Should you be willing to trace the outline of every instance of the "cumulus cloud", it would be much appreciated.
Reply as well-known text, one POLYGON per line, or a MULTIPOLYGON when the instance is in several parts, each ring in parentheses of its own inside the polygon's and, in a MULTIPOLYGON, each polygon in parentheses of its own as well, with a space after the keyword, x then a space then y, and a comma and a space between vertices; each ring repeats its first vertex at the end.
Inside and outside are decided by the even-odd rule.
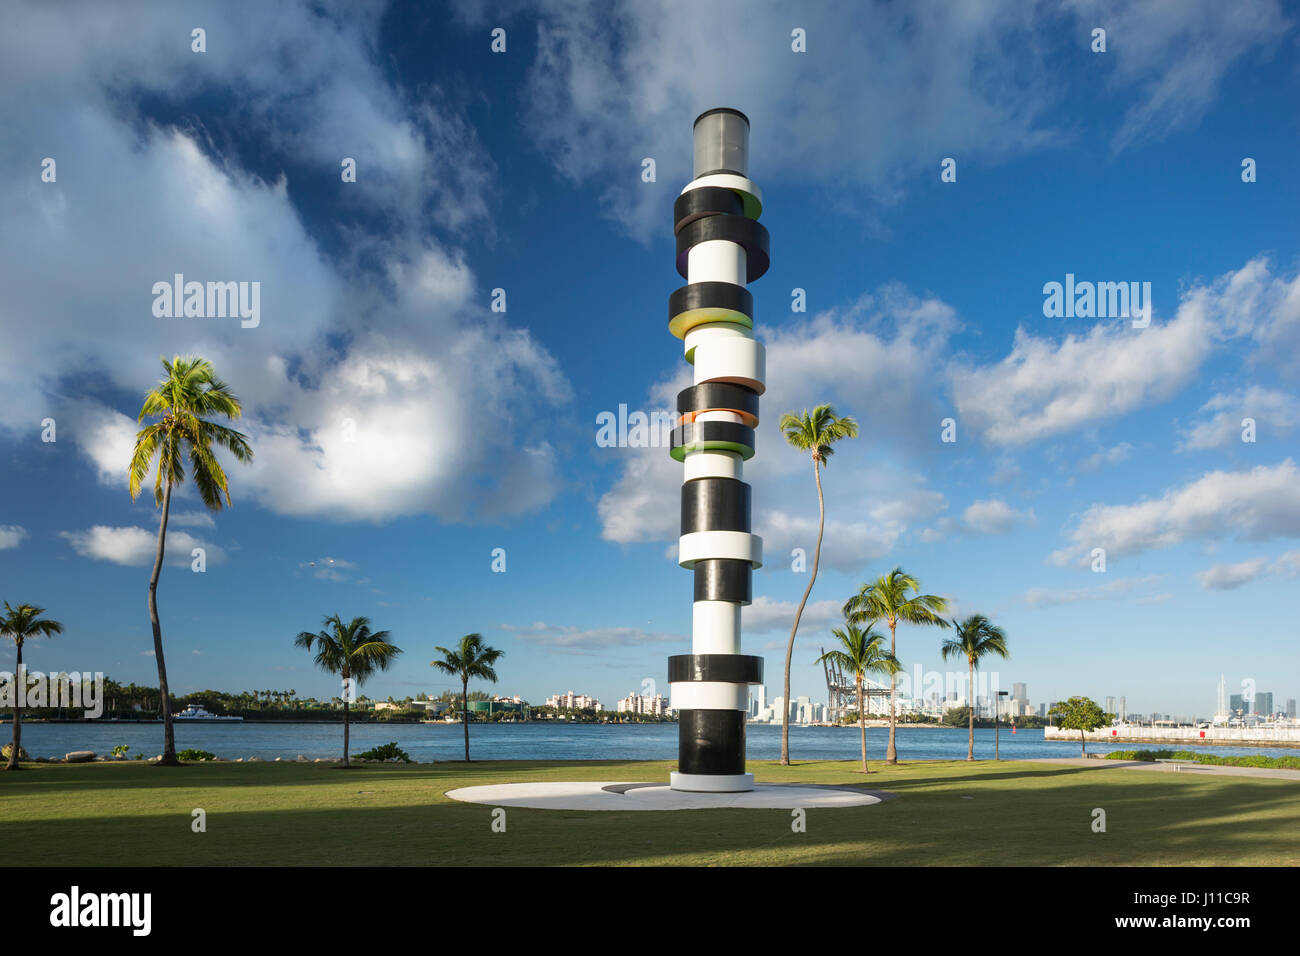
POLYGON ((975 501, 962 512, 961 516, 941 519, 936 526, 924 529, 921 533, 921 540, 928 542, 939 541, 951 533, 970 537, 1007 534, 1021 526, 1035 524, 1037 519, 1032 509, 1018 511, 1001 498, 990 498, 975 501))
POLYGON ((1092 548, 1105 548, 1107 560, 1176 545, 1193 538, 1263 540, 1280 537, 1300 537, 1300 470, 1290 458, 1275 466, 1259 466, 1238 472, 1213 471, 1185 485, 1167 490, 1161 497, 1126 505, 1094 505, 1082 515, 1069 535, 1070 545, 1053 553, 1050 559, 1055 565, 1088 565, 1092 548))
POLYGON ((1060 342, 1017 328, 1011 353, 997 363, 971 369, 956 368, 953 375, 953 392, 960 416, 995 445, 1018 445, 1119 416, 1148 405, 1170 399, 1191 381, 1223 340, 1271 335, 1288 320, 1287 308, 1300 308, 1300 291, 1271 275, 1266 259, 1257 259, 1208 283, 1197 283, 1182 294, 1174 319, 1142 329, 1131 329, 1129 322, 1100 322, 1084 333, 1068 333, 1060 342))
MULTIPOLYGON (((793 547, 802 547, 811 558, 817 531, 816 497, 808 458, 790 450, 778 428, 781 412, 805 410, 830 399, 841 415, 853 415, 872 430, 873 443, 853 438, 840 443, 822 478, 827 498, 827 520, 822 559, 825 566, 849 571, 888 552, 911 524, 931 518, 946 507, 945 495, 928 487, 903 458, 932 454, 938 442, 941 401, 930 378, 951 334, 960 326, 952 309, 932 296, 917 296, 894 284, 860 296, 846 308, 832 308, 778 330, 761 330, 767 350, 768 389, 762 400, 764 412, 756 437, 757 456, 745 464, 745 476, 754 486, 755 531, 764 537, 767 553, 785 558, 793 547), (863 416, 863 409, 872 410, 869 423, 863 416)), ((608 449, 623 458, 620 475, 598 503, 603 538, 624 543, 676 539, 682 469, 662 448, 608 449)), ((651 389, 645 408, 672 407, 677 390, 690 384, 689 369, 678 369, 651 389)))
POLYGON ((27 532, 25 528, 17 525, 0 525, 0 550, 5 550, 16 548, 27 536, 27 532))
MULTIPOLYGON (((59 536, 70 543, 76 553, 83 557, 129 566, 150 566, 156 557, 157 532, 134 526, 117 527, 97 525, 85 530, 73 532, 59 532, 59 536)), ((225 553, 221 548, 196 538, 187 532, 169 530, 166 540, 165 564, 173 566, 190 566, 193 560, 192 549, 204 548, 207 565, 220 564, 225 560, 225 553)))
POLYGON ((1300 575, 1300 550, 1291 550, 1274 559, 1260 557, 1236 563, 1217 564, 1197 574, 1197 578, 1202 587, 1208 590, 1231 590, 1266 576, 1283 576, 1292 577, 1300 575))
POLYGON ((1185 430, 1179 450, 1189 451, 1227 447, 1242 441, 1244 419, 1249 418, 1255 422, 1256 440, 1286 435, 1300 423, 1300 401, 1292 394, 1253 385, 1232 393, 1216 394, 1199 409, 1203 418, 1185 430))
POLYGON ((103 482, 124 485, 139 401, 160 375, 158 355, 197 354, 208 357, 242 400, 256 464, 232 475, 232 492, 281 513, 365 521, 426 512, 448 520, 490 520, 541 506, 561 487, 544 417, 572 396, 560 366, 527 330, 486 309, 458 241, 488 231, 493 163, 458 109, 435 87, 412 95, 396 86, 375 51, 383 13, 380 7, 305 2, 272 6, 175 4, 144 20, 103 4, 79 4, 72 17, 35 4, 14 10, 0 39, 0 162, 15 169, 31 163, 30 143, 58 161, 57 183, 12 176, 0 183, 0 256, 6 348, 0 352, 0 428, 18 428, 55 411, 103 482), (260 282, 261 322, 247 330, 231 319, 157 318, 152 313, 152 285, 181 273, 187 280, 260 282), (200 21, 208 31, 208 53, 190 52, 190 29, 200 21), (358 160, 357 183, 339 183, 342 156, 358 160), (467 441, 463 422, 493 420, 467 441), (107 44, 101 38, 125 34, 132 42, 107 44), (201 99, 201 123, 187 107, 201 99))

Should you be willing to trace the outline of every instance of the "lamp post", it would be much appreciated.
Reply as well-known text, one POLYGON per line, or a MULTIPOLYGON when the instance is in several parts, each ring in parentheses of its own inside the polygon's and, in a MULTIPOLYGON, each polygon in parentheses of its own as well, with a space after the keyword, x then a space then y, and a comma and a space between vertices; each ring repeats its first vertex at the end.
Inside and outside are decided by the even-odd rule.
POLYGON ((753 775, 745 771, 745 732, 750 684, 762 684, 763 657, 741 654, 740 608, 752 602, 752 569, 762 565, 762 540, 751 532, 751 487, 742 480, 743 462, 753 457, 760 396, 765 390, 765 352, 753 333, 753 298, 746 286, 763 275, 769 267, 768 232, 757 220, 762 210, 761 192, 748 177, 749 120, 734 109, 709 109, 694 124, 694 176, 673 204, 677 270, 687 283, 669 296, 669 331, 681 340, 686 362, 693 366, 693 385, 677 394, 678 419, 671 438, 671 456, 684 465, 678 564, 694 573, 691 653, 672 656, 667 663, 672 707, 679 712, 679 762, 669 781, 674 790, 734 793, 753 789, 753 775))
POLYGON ((1008 696, 1008 691, 998 690, 995 705, 995 761, 1000 761, 1000 730, 999 719, 1001 699, 1008 696))

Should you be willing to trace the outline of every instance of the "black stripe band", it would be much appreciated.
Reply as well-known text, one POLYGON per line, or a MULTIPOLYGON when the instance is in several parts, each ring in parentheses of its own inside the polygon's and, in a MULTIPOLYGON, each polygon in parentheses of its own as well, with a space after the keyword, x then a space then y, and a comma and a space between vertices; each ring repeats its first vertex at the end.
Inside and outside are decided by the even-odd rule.
POLYGON ((746 282, 752 283, 765 274, 770 265, 769 234, 765 227, 756 221, 743 216, 727 215, 713 215, 694 220, 677 234, 677 270, 683 278, 688 278, 688 255, 691 248, 707 241, 724 240, 736 243, 746 248, 747 272, 746 282))
POLYGON ((705 477, 689 481, 681 486, 681 535, 703 531, 733 531, 750 532, 751 487, 739 479, 723 477, 705 477))
POLYGON ((728 282, 707 281, 693 283, 676 289, 670 296, 668 309, 670 322, 677 315, 690 310, 702 308, 719 308, 738 312, 752 319, 754 310, 752 293, 745 288, 728 282))
POLYGON ((679 714, 679 773, 730 775, 744 773, 745 759, 745 724, 747 715, 744 711, 728 710, 682 710, 679 714))
POLYGON ((677 655, 668 657, 668 682, 718 682, 742 684, 762 684, 764 658, 758 656, 719 654, 677 655))
POLYGON ((759 412, 759 396, 754 390, 739 384, 724 382, 706 382, 681 390, 677 396, 677 412, 682 415, 690 413, 711 410, 732 410, 751 415, 757 420, 759 412))
POLYGON ((710 421, 679 424, 671 433, 671 450, 692 446, 718 447, 716 443, 734 444, 749 449, 749 455, 745 456, 742 451, 742 457, 752 457, 754 449, 754 429, 739 423, 710 421))
POLYGON ((744 207, 742 198, 735 192, 724 187, 708 186, 689 190, 678 197, 674 203, 674 234, 679 233, 686 225, 704 216, 719 214, 743 215, 744 207))
POLYGON ((752 564, 748 561, 733 559, 703 559, 695 561, 694 572, 694 601, 724 601, 744 605, 752 605, 752 564))

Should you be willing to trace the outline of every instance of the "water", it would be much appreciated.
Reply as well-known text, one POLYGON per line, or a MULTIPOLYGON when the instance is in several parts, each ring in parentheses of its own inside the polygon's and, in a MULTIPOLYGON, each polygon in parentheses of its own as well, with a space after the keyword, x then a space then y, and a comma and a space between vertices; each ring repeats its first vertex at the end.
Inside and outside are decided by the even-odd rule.
MULTIPOLYGON (((528 723, 470 725, 471 757, 484 760, 668 760, 677 758, 677 724, 566 724, 533 721, 528 723)), ((342 747, 342 723, 175 723, 176 747, 204 749, 224 758, 340 757, 342 747)), ((129 757, 158 755, 162 741, 162 724, 104 723, 59 724, 23 722, 23 746, 34 757, 61 757, 72 750, 91 750, 106 756, 118 744, 130 745, 129 757)), ((463 759, 463 730, 460 724, 352 724, 351 752, 355 754, 393 740, 417 762, 463 759)), ((791 754, 797 759, 852 760, 861 757, 858 728, 790 727, 791 754)), ((964 759, 967 751, 967 730, 959 728, 898 728, 897 745, 901 759, 964 759)), ((1079 756, 1078 742, 1043 740, 1043 730, 1021 729, 1014 735, 1005 727, 999 736, 1003 759, 1079 756)), ((747 755, 754 760, 779 759, 781 726, 758 724, 747 727, 747 755)), ((1300 755, 1300 749, 1187 746, 1183 749, 1222 755, 1300 755)), ((867 728, 868 760, 882 760, 887 746, 888 728, 867 728)), ((994 730, 975 730, 975 757, 990 760, 994 754, 994 730)), ((1088 751, 1102 753, 1117 749, 1179 749, 1180 745, 1090 743, 1088 751)), ((7 725, 0 728, 0 743, 8 740, 7 725)))

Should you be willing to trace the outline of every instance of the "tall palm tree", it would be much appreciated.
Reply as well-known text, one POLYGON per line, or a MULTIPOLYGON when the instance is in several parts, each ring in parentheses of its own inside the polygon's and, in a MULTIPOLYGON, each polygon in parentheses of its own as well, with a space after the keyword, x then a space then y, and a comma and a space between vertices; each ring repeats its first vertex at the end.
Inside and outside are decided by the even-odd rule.
POLYGON ((355 696, 355 690, 377 671, 384 671, 402 651, 389 641, 390 631, 371 632, 369 618, 361 616, 344 623, 339 614, 324 618, 324 629, 317 633, 301 632, 295 640, 296 646, 316 651, 315 663, 328 673, 339 675, 344 683, 343 703, 344 725, 343 768, 350 768, 349 744, 350 732, 350 702, 355 696))
MULTIPOLYGON (((845 603, 843 612, 847 620, 856 623, 884 620, 890 629, 890 655, 896 657, 896 626, 900 622, 948 627, 948 622, 938 616, 948 608, 946 599, 933 595, 918 594, 908 597, 908 591, 919 591, 920 586, 915 578, 896 567, 887 575, 880 576, 875 582, 863 585, 858 594, 845 603)), ((890 674, 889 739, 885 763, 897 764, 896 737, 896 674, 890 674)))
POLYGON ((839 417, 830 403, 816 406, 811 414, 806 410, 800 415, 788 412, 782 416, 778 426, 791 446, 810 455, 813 464, 819 507, 819 522, 813 565, 808 584, 796 611, 785 655, 781 753, 780 764, 789 765, 789 711, 791 663, 794 643, 802 613, 817 577, 825 514, 823 491, 819 472, 834 452, 833 444, 843 439, 857 437, 858 425, 852 417, 839 417))
POLYGON ((488 647, 479 633, 472 633, 462 637, 455 651, 441 646, 435 648, 443 654, 443 659, 430 662, 432 666, 447 674, 461 677, 462 690, 465 761, 470 762, 469 747, 469 717, 468 704, 469 700, 468 683, 471 678, 484 679, 495 683, 498 678, 493 666, 504 655, 504 651, 488 647))
POLYGON ((156 594, 165 552, 165 543, 172 489, 184 482, 187 456, 196 488, 204 505, 214 512, 221 510, 223 494, 227 507, 231 504, 226 474, 213 453, 213 443, 230 451, 237 461, 249 463, 254 455, 244 435, 204 416, 221 416, 235 421, 242 415, 242 406, 225 382, 218 378, 210 362, 199 357, 175 357, 170 361, 161 359, 165 374, 156 387, 146 395, 137 422, 154 415, 157 419, 138 431, 129 472, 129 492, 134 501, 158 458, 153 493, 161 512, 154 565, 149 586, 148 601, 160 687, 160 703, 164 725, 164 746, 160 764, 178 766, 156 594))
POLYGON ((35 637, 51 637, 64 631, 60 622, 41 618, 45 608, 24 604, 13 607, 6 600, 4 604, 5 614, 0 619, 0 637, 10 638, 15 644, 17 656, 13 687, 15 691, 13 714, 13 729, 11 750, 5 770, 18 770, 21 750, 21 709, 18 690, 24 686, 23 661, 23 647, 26 640, 35 637))
POLYGON ((869 773, 866 752, 865 721, 866 701, 864 694, 864 682, 867 673, 892 674, 902 667, 895 658, 885 652, 883 646, 884 636, 874 631, 869 624, 865 630, 853 623, 846 623, 845 627, 833 629, 832 633, 840 642, 843 648, 825 652, 817 659, 819 663, 828 661, 837 665, 844 671, 854 673, 856 683, 863 773, 869 773))
POLYGON ((969 668, 969 688, 968 760, 973 761, 973 731, 975 696, 974 672, 982 658, 996 654, 1004 659, 1009 657, 1006 635, 1002 629, 994 625, 982 614, 972 614, 960 623, 954 619, 951 623, 955 630, 954 636, 944 641, 941 649, 943 660, 965 657, 969 668))

